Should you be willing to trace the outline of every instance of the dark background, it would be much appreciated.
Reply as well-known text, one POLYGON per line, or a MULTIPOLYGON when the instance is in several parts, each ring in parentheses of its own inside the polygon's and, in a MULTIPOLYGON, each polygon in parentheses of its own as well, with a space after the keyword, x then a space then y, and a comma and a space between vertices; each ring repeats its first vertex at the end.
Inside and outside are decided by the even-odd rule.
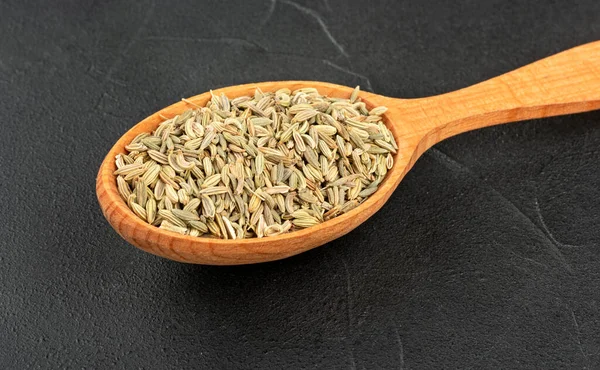
POLYGON ((123 241, 104 220, 95 199, 95 173, 112 144, 132 125, 163 106, 216 87, 267 80, 306 79, 329 81, 396 97, 422 97, 462 88, 579 44, 600 39, 600 2, 596 0, 566 1, 325 1, 154 2, 80 1, 28 2, 0 1, 0 367, 7 369, 44 368, 287 368, 364 369, 387 368, 600 368, 600 237, 599 112, 498 126, 448 139, 424 154, 381 212, 347 236, 297 257, 260 265, 236 267, 195 266, 176 263, 141 252, 123 241))

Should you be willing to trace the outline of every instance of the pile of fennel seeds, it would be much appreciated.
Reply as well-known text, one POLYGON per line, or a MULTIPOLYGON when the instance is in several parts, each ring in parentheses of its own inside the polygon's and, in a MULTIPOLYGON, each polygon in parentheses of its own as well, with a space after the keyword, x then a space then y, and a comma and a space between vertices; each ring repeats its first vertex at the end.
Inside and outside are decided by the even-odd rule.
POLYGON ((125 148, 128 153, 116 155, 116 179, 119 193, 133 212, 144 221, 163 229, 187 235, 231 239, 274 236, 291 231, 316 225, 353 209, 375 192, 393 163, 393 154, 398 148, 393 136, 383 123, 381 116, 388 108, 377 107, 369 111, 357 97, 359 90, 358 86, 349 99, 321 96, 315 88, 304 88, 293 91, 282 89, 272 92, 255 91, 253 96, 242 96, 231 100, 224 95, 215 96, 203 107, 187 102, 195 108, 162 122, 154 132, 138 134, 125 148))

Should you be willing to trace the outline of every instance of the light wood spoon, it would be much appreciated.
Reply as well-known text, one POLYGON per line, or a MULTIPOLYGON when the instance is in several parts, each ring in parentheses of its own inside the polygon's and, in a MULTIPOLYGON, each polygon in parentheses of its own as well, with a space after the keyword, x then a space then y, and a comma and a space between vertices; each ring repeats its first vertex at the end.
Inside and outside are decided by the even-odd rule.
MULTIPOLYGON (((147 252, 181 262, 217 265, 249 264, 282 259, 322 245, 353 230, 381 208, 416 161, 428 148, 445 139, 460 133, 496 124, 589 111, 600 108, 600 41, 577 47, 476 85, 453 92, 431 97, 407 100, 387 97, 362 91, 359 96, 370 107, 383 105, 389 108, 384 117, 399 146, 394 165, 376 192, 354 210, 313 227, 273 237, 230 240, 186 236, 163 230, 142 221, 129 209, 118 193, 115 176, 115 155, 125 152, 124 148, 137 134, 154 130, 165 117, 172 117, 192 107, 187 103, 182 101, 165 108, 141 121, 120 138, 103 161, 97 177, 97 196, 104 215, 111 225, 125 240, 147 252)), ((321 94, 336 97, 349 97, 353 88, 329 83, 310 81, 281 81, 241 85, 214 90, 216 94, 224 93, 230 98, 252 94, 257 86, 263 91, 273 91, 286 87, 293 90, 305 87, 316 87, 321 94)), ((211 98, 208 92, 187 99, 195 104, 203 105, 211 98)))

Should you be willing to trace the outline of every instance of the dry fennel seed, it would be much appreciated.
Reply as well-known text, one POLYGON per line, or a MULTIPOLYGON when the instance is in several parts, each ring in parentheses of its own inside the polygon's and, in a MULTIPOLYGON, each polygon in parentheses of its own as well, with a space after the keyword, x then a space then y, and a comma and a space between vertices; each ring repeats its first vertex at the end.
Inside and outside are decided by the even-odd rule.
POLYGON ((272 92, 255 91, 253 96, 238 97, 231 100, 224 95, 212 97, 205 107, 196 107, 161 123, 154 132, 138 134, 125 148, 128 153, 116 155, 116 178, 119 194, 139 218, 163 229, 187 235, 235 239, 272 236, 316 225, 353 209, 374 193, 393 163, 393 155, 398 148, 393 136, 383 123, 381 116, 388 108, 377 107, 369 111, 358 97, 358 86, 349 99, 321 96, 315 88, 304 88, 293 91, 282 89, 272 92))

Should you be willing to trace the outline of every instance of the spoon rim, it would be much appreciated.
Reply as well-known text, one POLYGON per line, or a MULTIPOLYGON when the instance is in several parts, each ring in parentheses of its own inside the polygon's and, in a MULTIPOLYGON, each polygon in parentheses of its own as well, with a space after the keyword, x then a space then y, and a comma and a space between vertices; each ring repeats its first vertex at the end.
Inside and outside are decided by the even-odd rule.
MULTIPOLYGON (((342 226, 345 222, 351 226, 351 221, 366 210, 368 214, 362 221, 335 237, 339 237, 349 232, 369 218, 383 206, 397 186, 405 173, 406 163, 403 167, 398 159, 402 156, 402 146, 399 140, 398 126, 391 122, 390 110, 382 115, 382 120, 392 133, 400 148, 394 155, 394 163, 377 190, 354 209, 314 226, 274 236, 260 238, 228 239, 200 237, 181 234, 161 229, 146 222, 133 213, 119 194, 116 182, 116 176, 112 173, 116 170, 115 155, 125 153, 124 147, 139 133, 153 131, 166 117, 170 118, 192 107, 188 102, 202 106, 210 99, 211 93, 220 95, 234 90, 239 91, 231 99, 258 88, 270 91, 277 87, 282 88, 286 87, 292 90, 303 87, 316 87, 320 94, 327 95, 327 91, 336 91, 329 96, 342 97, 349 97, 355 89, 342 85, 317 81, 270 81, 229 86, 205 92, 167 106, 152 114, 136 124, 117 140, 104 159, 99 169, 96 184, 97 195, 104 215, 119 234, 120 223, 127 221, 132 224, 136 236, 133 244, 137 246, 144 240, 152 240, 159 244, 162 237, 166 237, 180 245, 192 245, 196 248, 210 248, 212 253, 226 260, 230 254, 232 259, 239 260, 245 248, 260 247, 251 251, 255 254, 271 254, 269 247, 278 247, 288 241, 311 236, 329 228, 342 226), (117 212, 122 216, 117 225, 112 222, 112 218, 117 212), (240 250, 226 250, 234 246, 240 250), (224 253, 219 253, 216 249, 222 248, 224 253)), ((393 99, 361 90, 358 95, 369 109, 393 99)), ((167 257, 162 251, 152 251, 142 248, 152 253, 167 257)), ((289 255, 300 253, 304 250, 300 250, 289 255)), ((321 242, 322 245, 326 243, 332 239, 321 242)), ((188 259, 181 256, 182 261, 188 259)), ((173 247, 168 250, 173 253, 173 247)))

